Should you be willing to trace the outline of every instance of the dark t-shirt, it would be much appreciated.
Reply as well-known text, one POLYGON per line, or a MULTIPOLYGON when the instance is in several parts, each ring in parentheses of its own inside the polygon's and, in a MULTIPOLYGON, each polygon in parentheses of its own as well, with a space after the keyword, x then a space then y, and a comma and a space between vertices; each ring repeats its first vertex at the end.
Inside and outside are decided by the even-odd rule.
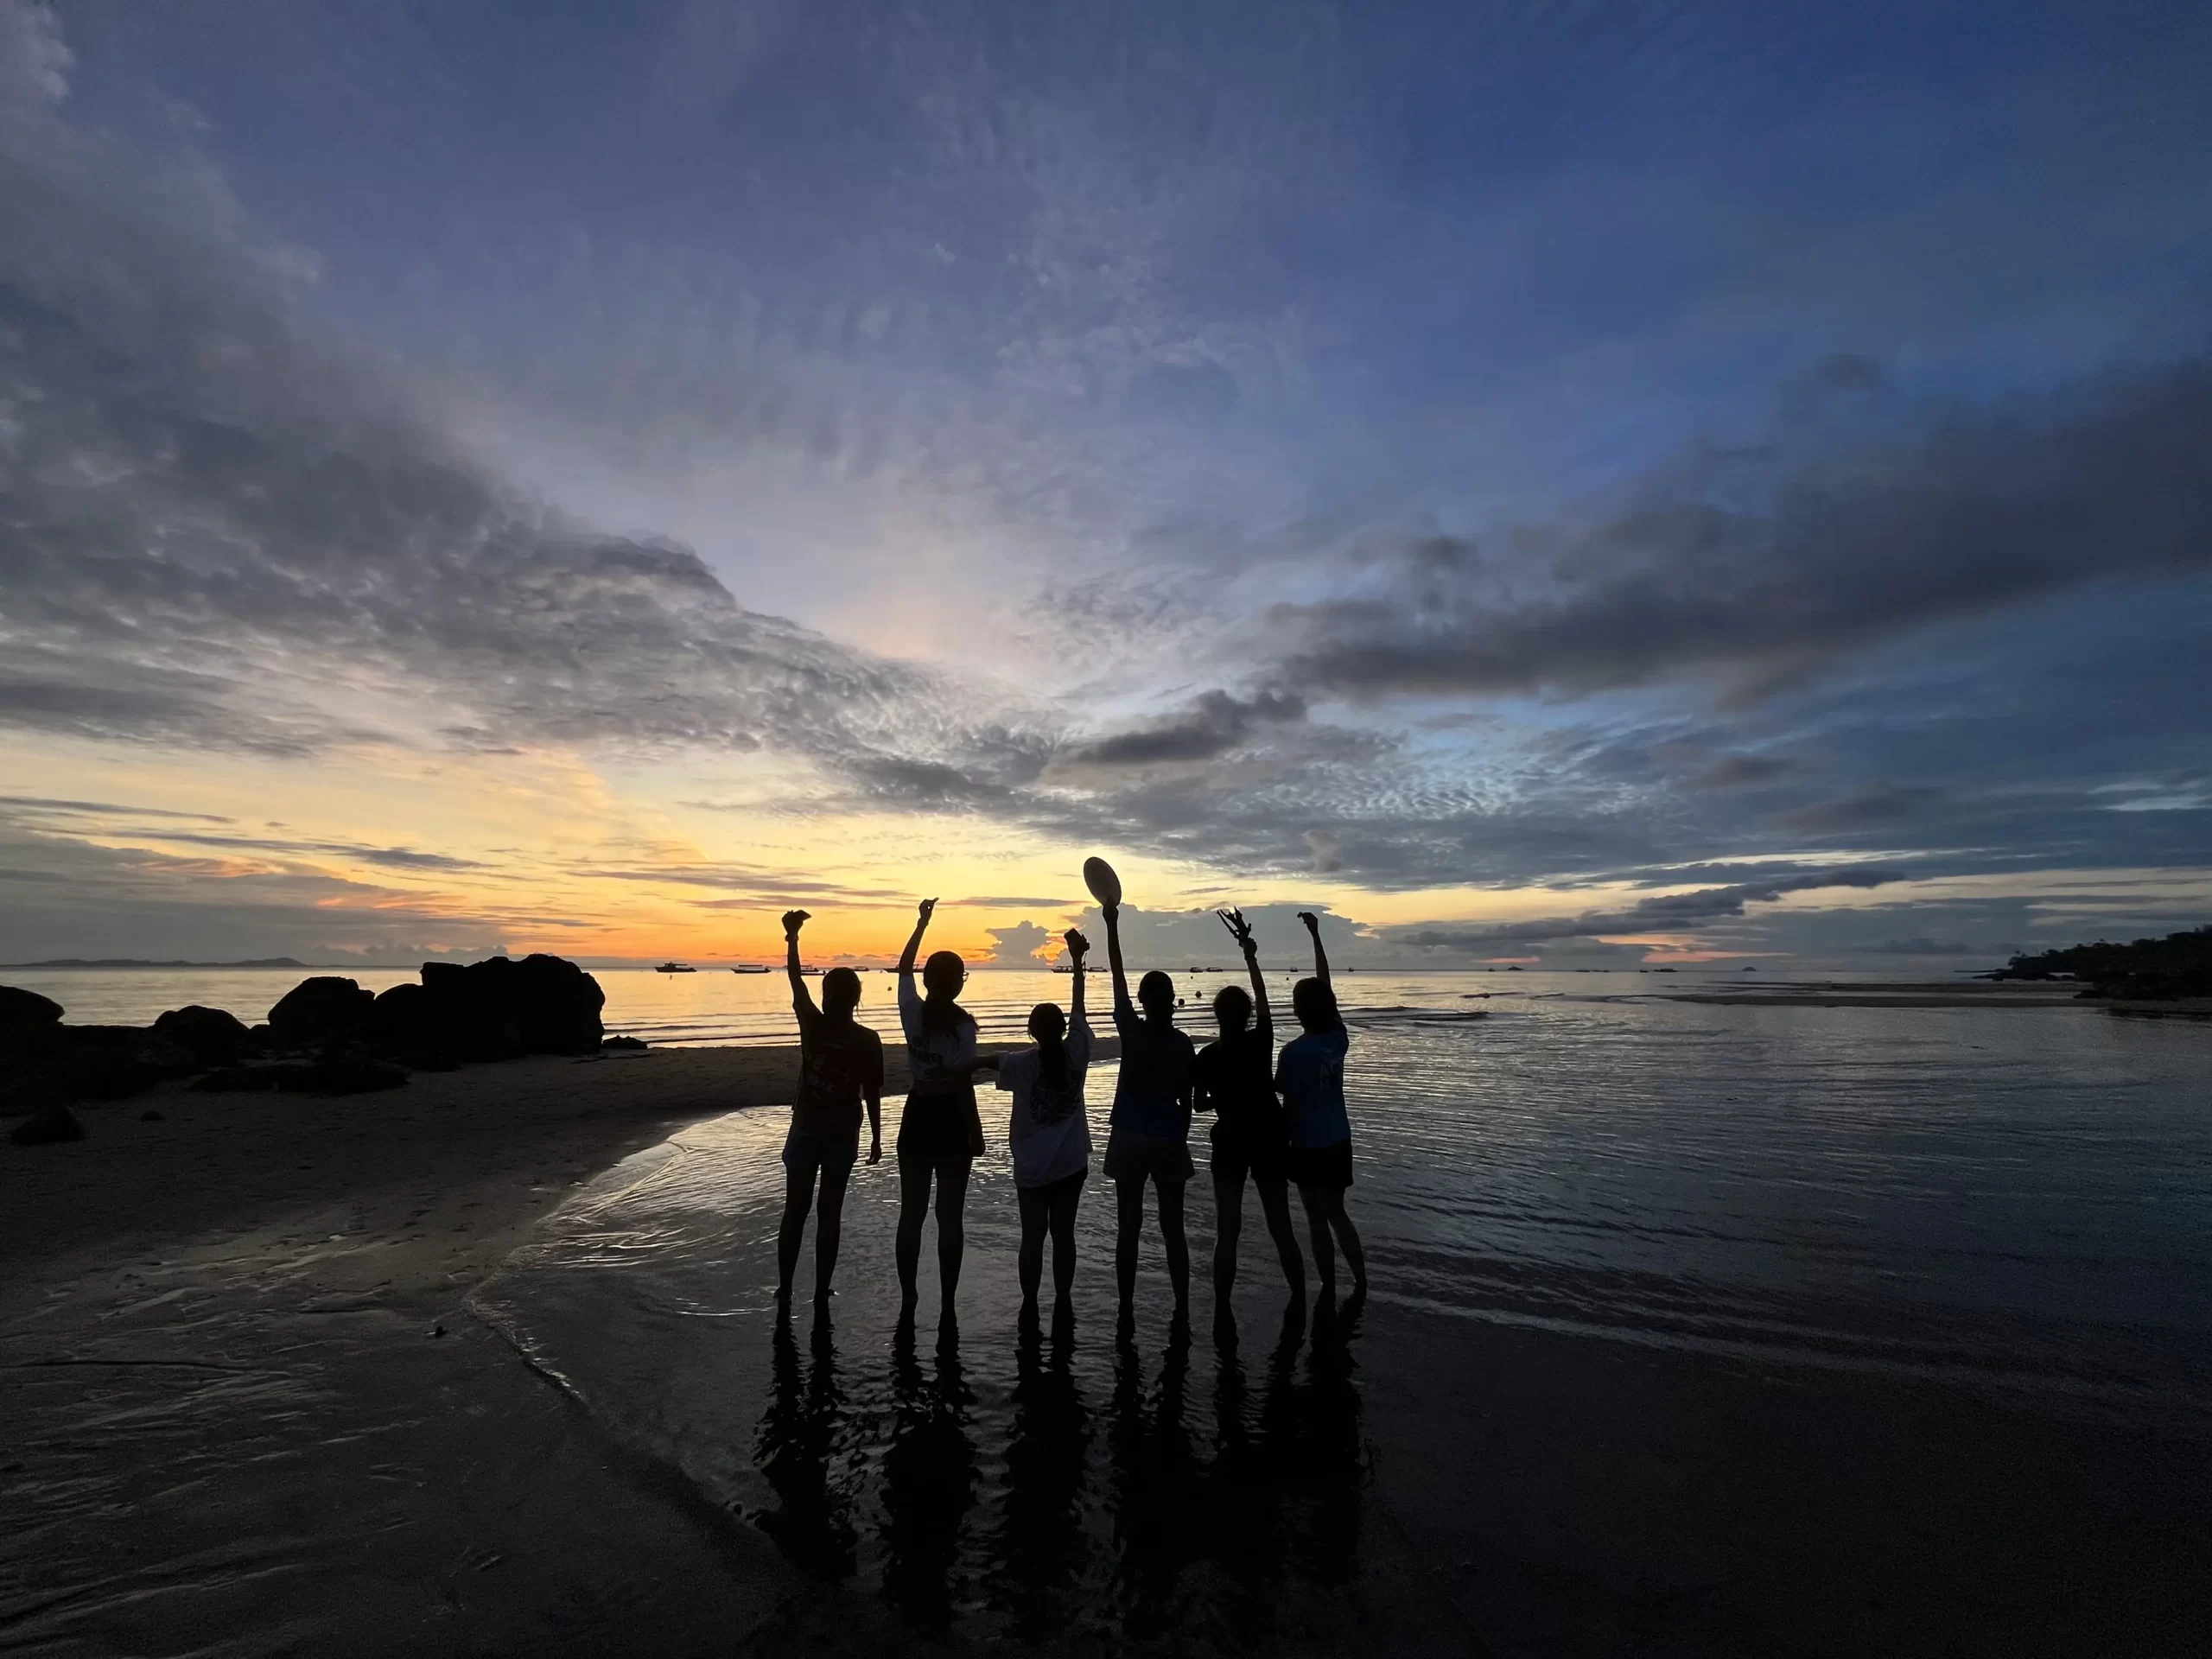
POLYGON ((1213 1140, 1243 1145, 1281 1144, 1287 1140, 1287 1122, 1276 1097, 1270 1072, 1273 1058, 1272 1033, 1254 1027, 1209 1044, 1197 1054, 1193 1071, 1194 1109, 1217 1113, 1213 1140))
POLYGON ((1188 1035, 1171 1024, 1154 1024, 1127 1003, 1116 1007, 1115 1020, 1123 1046, 1110 1120, 1112 1127, 1166 1142, 1186 1138, 1190 1122, 1190 1082, 1195 1052, 1188 1035))
POLYGON ((864 1098, 869 1091, 880 1095, 884 1073, 882 1046, 877 1033, 849 1020, 831 1020, 809 1001, 796 1006, 802 1041, 801 1079, 792 1116, 793 1128, 823 1136, 856 1137, 862 1120, 864 1098))

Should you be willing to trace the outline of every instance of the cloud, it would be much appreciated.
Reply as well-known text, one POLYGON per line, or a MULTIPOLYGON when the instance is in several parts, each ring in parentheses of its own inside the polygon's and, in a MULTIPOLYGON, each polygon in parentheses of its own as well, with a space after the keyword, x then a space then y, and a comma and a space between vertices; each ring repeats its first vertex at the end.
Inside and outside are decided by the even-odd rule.
POLYGON ((639 752, 779 750, 809 758, 863 791, 886 798, 978 802, 1040 767, 1052 742, 939 674, 863 652, 740 604, 691 550, 671 542, 608 534, 526 499, 483 472, 409 398, 306 321, 296 273, 201 199, 181 212, 42 106, 0 125, 0 375, 9 442, 1 446, 0 726, 86 737, 302 756, 357 741, 621 746, 639 752))
POLYGON ((1941 798, 1943 791, 1934 787, 1904 787, 1881 784, 1838 799, 1816 804, 1778 814, 1775 822, 1790 830, 1816 833, 1843 831, 1898 823, 1919 816, 1941 798))
POLYGON ((1059 935, 1026 919, 1006 927, 992 927, 985 930, 994 942, 993 950, 985 960, 992 963, 1025 964, 1039 958, 1047 945, 1057 942, 1059 935))
POLYGON ((1073 764, 1096 767, 1137 766, 1212 760, 1244 744, 1260 728, 1304 721, 1307 712, 1303 699, 1286 693, 1263 691, 1243 701, 1225 690, 1215 690, 1201 695, 1179 715, 1076 747, 1064 757, 1073 764))
POLYGON ((1362 595, 1274 607, 1267 619, 1282 684, 1357 699, 1457 693, 1583 695, 1704 672, 1726 677, 1739 698, 1758 700, 1873 643, 2092 583, 2170 580, 2212 569, 2212 491, 2202 460, 2212 442, 2212 362, 2198 361, 2082 382, 2039 398, 1900 412, 1905 432, 1828 451, 1701 448, 1633 488, 1624 504, 1588 521, 1527 524, 1499 533, 1487 554, 1465 539, 1423 538, 1383 564, 1362 595))
POLYGON ((1725 755, 1686 781, 1685 787, 1694 790, 1719 790, 1734 789, 1769 782, 1795 770, 1798 763, 1786 757, 1745 754, 1725 755))
POLYGON ((57 813, 70 817, 152 818, 219 824, 235 823, 234 817, 139 805, 31 797, 0 795, 0 809, 13 809, 41 814, 57 813))
POLYGON ((1470 953, 1493 952, 1503 944, 1664 931, 1691 928, 1724 918, 1742 917, 1750 905, 1775 903, 1793 893, 1836 888, 1868 889, 1910 879, 1903 869, 1875 866, 1857 866, 1792 874, 1646 899, 1624 910, 1472 927, 1414 925, 1382 930, 1388 940, 1426 950, 1470 953))

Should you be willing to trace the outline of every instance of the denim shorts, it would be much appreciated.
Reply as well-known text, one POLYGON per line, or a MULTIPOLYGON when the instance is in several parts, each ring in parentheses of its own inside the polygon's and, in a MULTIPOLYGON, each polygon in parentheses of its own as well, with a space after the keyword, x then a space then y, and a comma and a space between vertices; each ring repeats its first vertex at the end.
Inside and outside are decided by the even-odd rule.
POLYGON ((788 1171, 811 1178, 818 1169, 838 1178, 849 1177, 858 1159, 858 1135, 847 1136, 818 1134, 794 1125, 789 1130, 781 1156, 788 1171))

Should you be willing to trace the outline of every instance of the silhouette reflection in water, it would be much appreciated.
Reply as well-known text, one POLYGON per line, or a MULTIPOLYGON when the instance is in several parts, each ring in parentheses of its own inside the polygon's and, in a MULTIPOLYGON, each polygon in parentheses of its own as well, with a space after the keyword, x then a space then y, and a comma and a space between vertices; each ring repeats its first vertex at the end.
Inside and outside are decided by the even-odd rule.
POLYGON ((912 1323, 902 1320, 894 1340, 891 1364, 893 1423, 882 1464, 883 1587, 887 1597, 907 1624, 928 1633, 950 1627, 971 1565, 963 1547, 963 1529, 976 1499, 977 1452, 969 1431, 974 1400, 963 1375, 957 1342, 948 1335, 936 1344, 933 1370, 926 1376, 917 1355, 912 1323))
POLYGON ((803 1572, 876 1595, 900 1624, 925 1637, 1007 1635, 1032 1644, 1090 1634, 1230 1652, 1354 1634, 1367 1464, 1347 1314, 1316 1317, 1309 1344, 1302 1319, 1287 1316, 1271 1349, 1249 1369, 1231 1325, 1195 1354, 1186 1322, 1175 1321, 1163 1350, 1126 1336, 1085 1344, 1072 1313, 1022 1319, 1010 1345, 977 1345, 967 1363, 950 1339, 925 1356, 907 1325, 895 1337, 887 1369, 838 1364, 826 1320, 817 1321, 807 1351, 780 1325, 773 1347, 775 1377, 756 1444, 759 1471, 779 1501, 760 1523, 803 1572))
POLYGON ((1074 1373, 1074 1318, 1064 1303, 1052 1316, 1049 1348, 1033 1310, 1024 1314, 1017 1347, 1012 1423, 1005 1455, 1003 1516, 992 1585, 994 1600, 1011 1614, 1016 1636, 1031 1642, 1048 1639, 1068 1625, 1078 1601, 1077 1589, 1090 1554, 1082 1512, 1090 1440, 1090 1417, 1074 1373))
POLYGON ((827 1312, 817 1312, 811 1328, 810 1360, 803 1373, 791 1319, 779 1316, 773 1334, 773 1374, 768 1404, 756 1440, 756 1464, 780 1503, 760 1517, 760 1525, 798 1567, 812 1578, 833 1580, 849 1578, 855 1573, 857 1535, 852 1515, 852 1485, 842 1466, 854 1453, 837 1378, 834 1343, 827 1312))

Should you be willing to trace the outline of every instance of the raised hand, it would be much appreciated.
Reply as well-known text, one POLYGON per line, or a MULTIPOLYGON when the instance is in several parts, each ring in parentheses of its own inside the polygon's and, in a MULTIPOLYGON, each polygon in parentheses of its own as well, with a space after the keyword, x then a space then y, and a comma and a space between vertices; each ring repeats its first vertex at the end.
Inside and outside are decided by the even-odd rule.
POLYGON ((925 925, 931 918, 937 899, 931 898, 920 900, 918 906, 918 920, 925 925))
POLYGON ((811 918, 809 912, 800 909, 796 909, 785 913, 781 918, 784 930, 787 938, 795 937, 805 923, 811 918))
POLYGON ((1090 948, 1085 937, 1077 929, 1071 928, 1064 932, 1064 942, 1070 955, 1079 962, 1086 955, 1090 948))
POLYGON ((1319 919, 1316 914, 1311 912, 1303 911, 1297 913, 1297 918, 1306 926, 1309 931, 1318 936, 1319 929, 1319 919))
POLYGON ((1239 907, 1216 912, 1217 917, 1231 934, 1245 954, 1249 955, 1257 950, 1252 929, 1239 907))

